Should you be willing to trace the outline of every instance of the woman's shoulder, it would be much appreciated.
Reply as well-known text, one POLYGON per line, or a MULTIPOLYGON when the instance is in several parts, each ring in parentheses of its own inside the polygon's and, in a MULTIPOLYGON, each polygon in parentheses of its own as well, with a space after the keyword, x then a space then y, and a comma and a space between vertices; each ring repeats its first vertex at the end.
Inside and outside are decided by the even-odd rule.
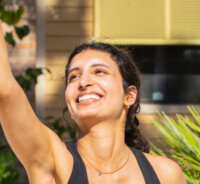
POLYGON ((160 181, 160 182, 164 184, 164 183, 177 184, 177 183, 186 184, 186 182, 183 174, 178 164, 174 161, 168 158, 160 156, 150 154, 146 153, 144 153, 147 158, 151 164, 155 171, 160 181))

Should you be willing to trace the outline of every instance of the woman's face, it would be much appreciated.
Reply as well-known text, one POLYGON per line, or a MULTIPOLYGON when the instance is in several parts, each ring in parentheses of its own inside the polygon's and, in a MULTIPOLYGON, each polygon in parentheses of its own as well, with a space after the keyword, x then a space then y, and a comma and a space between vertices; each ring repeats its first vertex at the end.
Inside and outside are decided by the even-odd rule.
POLYGON ((69 67, 68 84, 66 88, 65 95, 68 108, 73 119, 78 123, 82 120, 87 119, 97 120, 114 119, 118 119, 121 115, 124 108, 125 99, 125 95, 122 83, 122 77, 120 73, 117 65, 112 59, 109 53, 101 51, 88 49, 89 50, 85 50, 78 54, 73 58, 69 67))

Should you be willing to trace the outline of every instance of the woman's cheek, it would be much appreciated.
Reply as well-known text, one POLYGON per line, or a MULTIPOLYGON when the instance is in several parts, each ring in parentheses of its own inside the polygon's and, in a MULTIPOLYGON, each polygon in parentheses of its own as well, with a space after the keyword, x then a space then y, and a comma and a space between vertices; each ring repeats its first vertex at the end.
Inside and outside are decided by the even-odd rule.
POLYGON ((72 89, 70 85, 68 85, 65 92, 65 99, 68 106, 73 100, 73 93, 72 89))

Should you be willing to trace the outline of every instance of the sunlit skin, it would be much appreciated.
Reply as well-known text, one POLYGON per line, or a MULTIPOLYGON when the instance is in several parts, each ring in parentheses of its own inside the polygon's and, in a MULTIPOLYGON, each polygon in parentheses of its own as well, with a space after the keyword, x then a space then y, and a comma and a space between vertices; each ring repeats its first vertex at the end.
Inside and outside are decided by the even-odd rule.
MULTIPOLYGON (((87 50, 75 56, 72 61, 70 65, 69 74, 67 79, 68 83, 65 94, 68 108, 72 117, 80 126, 84 128, 85 126, 91 128, 90 124, 99 121, 115 121, 123 116, 123 120, 125 120, 126 112, 126 108, 123 107, 128 102, 122 84, 122 78, 118 68, 117 64, 111 59, 110 54, 104 52, 92 50, 87 50), (79 102, 77 101, 78 97, 88 94, 93 94, 97 95, 100 99, 91 98, 79 102)), ((135 99, 136 90, 133 86, 134 92, 134 97, 135 99)))

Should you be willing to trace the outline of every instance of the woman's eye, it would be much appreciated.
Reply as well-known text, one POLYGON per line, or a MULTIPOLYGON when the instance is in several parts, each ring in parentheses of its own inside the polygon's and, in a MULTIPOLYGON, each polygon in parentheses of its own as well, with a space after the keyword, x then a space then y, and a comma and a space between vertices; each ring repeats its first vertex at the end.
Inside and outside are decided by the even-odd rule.
POLYGON ((68 80, 68 82, 70 82, 79 77, 79 76, 80 75, 74 74, 70 76, 68 80))
POLYGON ((107 73, 103 70, 95 70, 95 74, 105 74, 107 73))

